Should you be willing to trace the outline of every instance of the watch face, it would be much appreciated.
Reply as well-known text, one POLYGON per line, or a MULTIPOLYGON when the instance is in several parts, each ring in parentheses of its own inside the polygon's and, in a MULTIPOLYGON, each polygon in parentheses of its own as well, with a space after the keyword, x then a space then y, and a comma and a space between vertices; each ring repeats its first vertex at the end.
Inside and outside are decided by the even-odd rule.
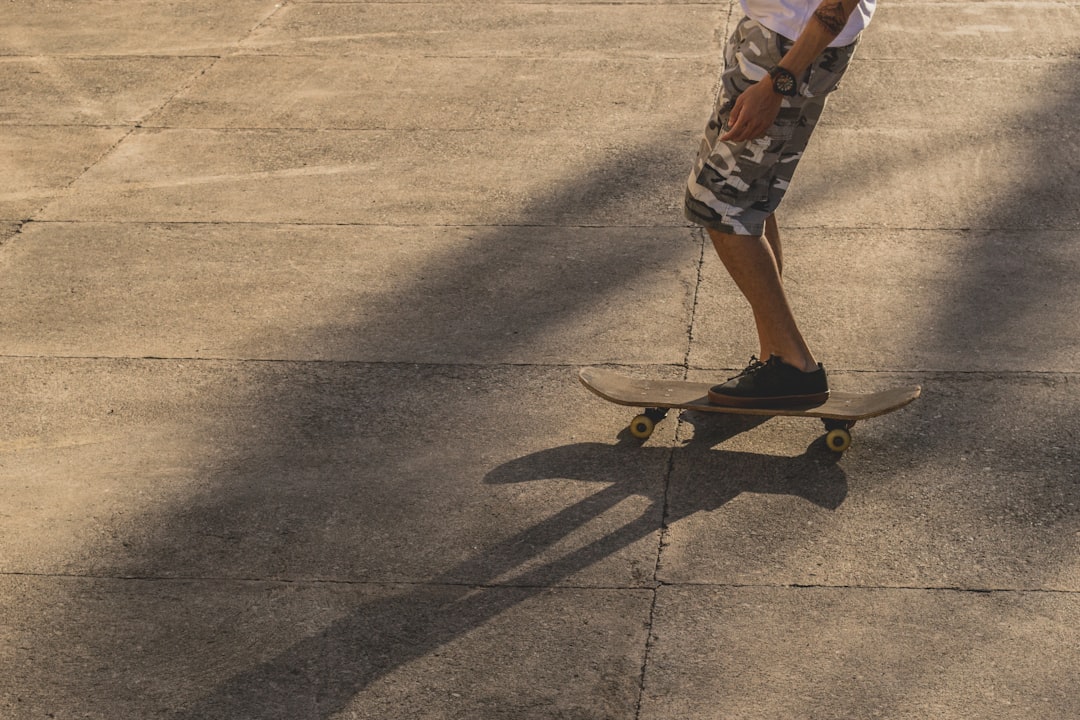
POLYGON ((779 94, 787 96, 793 96, 796 92, 796 82, 795 78, 791 73, 778 68, 772 74, 774 88, 779 94))

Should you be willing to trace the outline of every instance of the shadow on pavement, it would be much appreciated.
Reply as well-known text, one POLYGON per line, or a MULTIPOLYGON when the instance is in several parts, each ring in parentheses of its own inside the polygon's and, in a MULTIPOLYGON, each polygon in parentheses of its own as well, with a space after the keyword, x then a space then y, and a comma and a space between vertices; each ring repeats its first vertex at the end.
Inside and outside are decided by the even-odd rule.
MULTIPOLYGON (((649 497, 650 505, 640 516, 594 541, 536 567, 531 562, 632 495, 641 494, 640 485, 619 482, 619 468, 610 464, 610 444, 582 443, 537 452, 501 465, 483 479, 488 484, 529 483, 558 477, 605 484, 604 488, 453 568, 402 594, 357 606, 346 615, 269 660, 226 680, 205 700, 175 717, 194 720, 209 717, 304 718, 333 716, 378 678, 480 627, 507 610, 551 589, 582 569, 595 564, 639 540, 659 532, 664 494, 649 497), (525 567, 508 582, 503 577, 525 567)), ((699 503, 667 523, 698 512, 716 511, 742 493, 765 493, 797 496, 825 509, 837 509, 847 495, 846 477, 838 465, 820 461, 824 448, 811 447, 805 455, 796 458, 751 456, 712 450, 719 466, 752 467, 754 472, 739 477, 719 478, 696 494, 699 503)), ((635 452, 665 459, 673 452, 667 447, 636 448, 635 452)), ((627 587, 651 588, 652 583, 627 587)))

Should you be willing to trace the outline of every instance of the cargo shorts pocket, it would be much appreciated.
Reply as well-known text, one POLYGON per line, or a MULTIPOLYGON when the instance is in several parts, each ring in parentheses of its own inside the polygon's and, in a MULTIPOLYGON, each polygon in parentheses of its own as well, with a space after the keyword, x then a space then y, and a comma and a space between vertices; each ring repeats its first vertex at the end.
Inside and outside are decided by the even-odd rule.
MULTIPOLYGON (((785 107, 765 137, 740 143, 716 143, 708 165, 715 173, 712 182, 719 196, 734 204, 746 206, 765 201, 769 198, 775 175, 781 166, 780 161, 790 149, 793 139, 797 136, 800 120, 800 109, 785 107)), ((726 121, 720 131, 726 131, 728 127, 726 121)))
POLYGON ((834 48, 827 48, 817 60, 811 66, 807 80, 801 94, 806 97, 822 97, 834 91, 839 87, 841 80, 849 65, 858 41, 847 46, 834 48))

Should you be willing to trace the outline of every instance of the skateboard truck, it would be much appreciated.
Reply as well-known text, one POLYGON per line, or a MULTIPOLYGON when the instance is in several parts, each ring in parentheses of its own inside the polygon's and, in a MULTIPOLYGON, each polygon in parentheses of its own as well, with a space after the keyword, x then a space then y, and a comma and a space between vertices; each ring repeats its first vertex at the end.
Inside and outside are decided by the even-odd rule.
MULTIPOLYGON (((831 450, 838 453, 842 453, 850 447, 852 440, 850 429, 855 425, 855 421, 845 421, 825 418, 823 422, 825 430, 825 444, 831 450)), ((653 433, 656 425, 666 417, 669 411, 667 408, 646 408, 644 412, 634 417, 629 426, 629 431, 633 437, 646 441, 653 433)))

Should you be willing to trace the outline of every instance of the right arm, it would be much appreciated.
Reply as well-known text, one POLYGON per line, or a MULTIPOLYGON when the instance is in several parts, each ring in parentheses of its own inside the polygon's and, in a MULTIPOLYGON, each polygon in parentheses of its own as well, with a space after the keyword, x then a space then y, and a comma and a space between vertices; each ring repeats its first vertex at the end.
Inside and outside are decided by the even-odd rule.
MULTIPOLYGON (((780 62, 778 66, 791 72, 796 78, 800 77, 843 30, 849 17, 859 4, 859 0, 822 0, 806 27, 780 62)), ((729 119, 732 128, 719 139, 726 141, 739 142, 763 137, 775 121, 780 109, 783 97, 774 91, 772 77, 766 77, 742 93, 737 99, 729 119)))

